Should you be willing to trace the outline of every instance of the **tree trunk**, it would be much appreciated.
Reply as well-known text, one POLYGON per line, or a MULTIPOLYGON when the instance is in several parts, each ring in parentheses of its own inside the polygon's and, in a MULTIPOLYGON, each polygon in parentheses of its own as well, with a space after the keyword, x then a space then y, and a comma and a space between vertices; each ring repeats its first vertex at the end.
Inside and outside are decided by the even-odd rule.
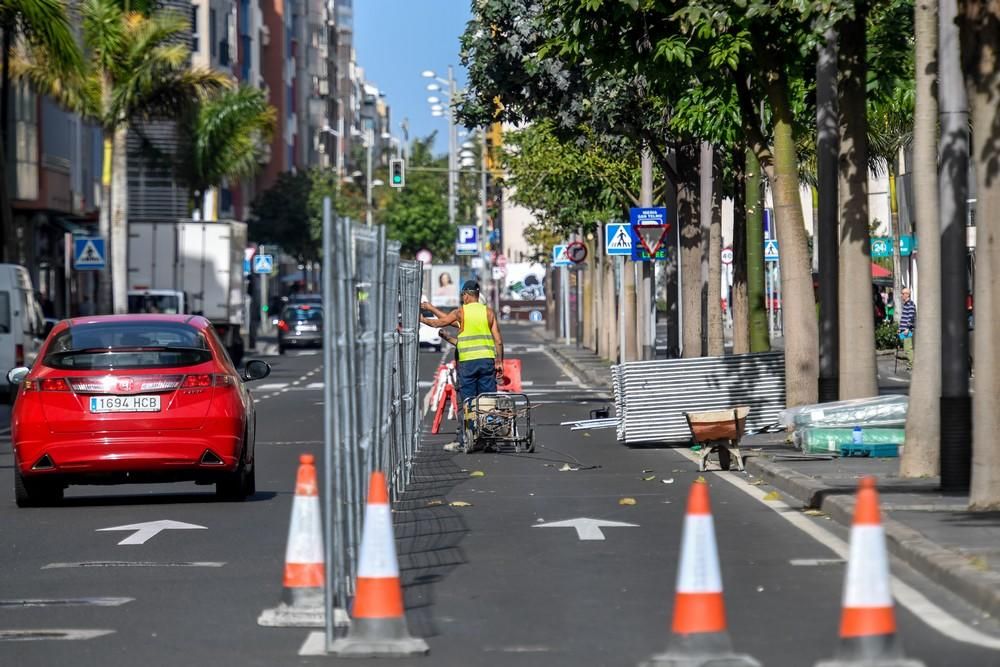
POLYGON ((878 387, 876 365, 868 206, 868 165, 866 83, 866 12, 858 2, 853 17, 843 19, 838 29, 840 40, 838 59, 840 144, 839 149, 839 194, 841 214, 839 290, 839 396, 841 400, 878 396, 878 387))
POLYGON ((749 313, 750 352, 765 352, 771 350, 767 318, 765 287, 765 275, 763 213, 764 208, 763 189, 763 169, 752 149, 748 148, 746 152, 746 174, 745 189, 746 231, 747 293, 749 313))
POLYGON ((817 64, 817 216, 814 234, 814 247, 818 256, 819 344, 819 400, 824 401, 835 401, 839 392, 838 370, 839 346, 838 317, 839 208, 838 185, 838 159, 839 147, 837 85, 837 31, 831 28, 824 36, 824 42, 819 48, 817 64))
POLYGON ((902 287, 902 265, 901 242, 897 176, 903 150, 901 148, 896 159, 889 164, 889 172, 890 224, 893 241, 893 296, 892 303, 894 320, 898 323, 900 314, 901 302, 900 294, 902 287))
MULTIPOLYGON (((937 475, 939 470, 940 409, 941 381, 941 297, 940 246, 937 162, 937 125, 938 107, 936 93, 937 0, 916 0, 914 21, 915 33, 916 89, 913 140, 913 186, 916 210, 922 212, 916 231, 919 246, 920 292, 920 335, 914 339, 915 363, 911 377, 904 447, 900 463, 900 476, 913 478, 937 475)), ((895 316, 898 320, 900 309, 897 305, 895 316)))
POLYGON ((745 169, 740 167, 744 160, 744 149, 738 147, 733 154, 733 163, 736 167, 736 175, 734 179, 733 254, 733 283, 731 292, 733 319, 733 354, 749 353, 750 347, 749 307, 747 284, 747 213, 745 183, 745 169))
POLYGON ((593 332, 591 324, 593 320, 594 276, 595 256, 592 242, 583 240, 587 247, 590 260, 585 266, 581 266, 581 270, 578 274, 578 280, 582 277, 582 287, 579 291, 582 302, 582 316, 581 320, 582 338, 581 342, 584 347, 591 350, 596 350, 593 337, 593 332))
POLYGON ((113 140, 112 174, 111 249, 111 262, 113 289, 113 307, 115 315, 127 313, 128 268, 127 260, 128 226, 127 213, 127 145, 128 127, 124 124, 115 129, 113 140))
POLYGON ((614 275, 614 258, 605 257, 603 261, 604 283, 605 302, 604 315, 604 324, 602 332, 603 348, 603 358, 610 360, 616 360, 617 318, 618 311, 614 275))
POLYGON ((818 366, 817 357, 818 334, 807 239, 799 194, 798 166, 793 128, 794 120, 788 96, 787 78, 782 70, 772 70, 767 82, 767 91, 773 114, 773 163, 767 171, 771 183, 780 252, 781 283, 783 302, 783 326, 785 349, 786 405, 790 407, 815 403, 817 399, 818 366))
POLYGON ((689 144, 680 146, 678 153, 678 170, 681 182, 678 187, 678 200, 677 223, 680 227, 680 262, 682 279, 682 311, 683 321, 682 344, 682 356, 686 358, 702 356, 702 307, 701 291, 702 233, 698 215, 699 201, 697 189, 697 164, 694 154, 694 146, 689 144))
POLYGON ((714 357, 723 356, 725 352, 725 344, 723 320, 723 314, 721 306, 722 295, 721 291, 722 271, 721 253, 722 247, 721 212, 721 183, 716 185, 715 181, 719 174, 718 160, 711 145, 706 142, 703 145, 703 154, 708 156, 708 193, 703 189, 701 194, 702 210, 708 205, 708 252, 707 307, 707 354, 714 357))
MULTIPOLYGON (((968 293, 966 227, 968 203, 969 140, 969 109, 961 62, 956 0, 938 0, 938 96, 940 139, 939 160, 939 198, 941 245, 941 305, 942 339, 939 351, 942 366, 941 393, 941 419, 940 464, 942 490, 965 491, 969 490, 973 448, 972 405, 969 390, 969 346, 968 321, 965 304, 968 293)), ((977 132, 989 136, 997 122, 993 117, 988 123, 977 126, 977 132)), ((990 170, 983 175, 995 179, 997 164, 980 161, 980 167, 990 170)), ((920 297, 917 293, 917 324, 914 337, 919 337, 923 328, 920 318, 920 297)), ((996 214, 996 209, 980 208, 987 218, 996 214)), ((967 11, 972 11, 971 6, 983 7, 986 3, 967 3, 967 11)), ((982 445, 992 446, 995 431, 982 445)), ((983 193, 977 193, 979 206, 984 205, 983 193)), ((995 23, 989 30, 997 31, 995 23)))
POLYGON ((12 203, 14 197, 8 188, 9 182, 7 171, 8 150, 11 144, 10 138, 9 117, 11 90, 11 81, 9 67, 14 25, 10 23, 2 26, 2 65, 0 88, 0 259, 5 262, 14 262, 14 231, 12 203))
MULTIPOLYGON (((978 130, 973 134, 977 187, 975 305, 975 323, 980 335, 975 335, 975 392, 973 398, 973 447, 971 471, 970 508, 974 510, 1000 510, 1000 447, 996 438, 1000 430, 1000 339, 995 334, 1000 316, 1000 291, 994 283, 1000 272, 1000 225, 995 214, 1000 208, 1000 181, 997 177, 996 166, 1000 161, 1000 127, 997 123, 997 99, 1000 94, 1000 14, 1000 2, 964 3, 961 24, 963 57, 971 101, 973 126, 978 130)), ((945 460, 942 452, 942 485, 944 484, 945 460)))
MULTIPOLYGON (((653 269, 656 260, 652 258, 648 261, 637 263, 636 268, 637 279, 636 286, 637 295, 636 300, 637 315, 636 338, 636 349, 640 359, 652 359, 655 355, 655 344, 651 331, 655 326, 655 296, 653 278, 653 269)), ((653 207, 653 161, 649 151, 644 149, 641 158, 641 178, 640 207, 653 207)))
MULTIPOLYGON (((99 236, 106 241, 106 255, 111 246, 111 215, 113 135, 113 131, 104 130, 103 138, 101 200, 98 224, 99 236)), ((112 303, 112 271, 110 257, 105 257, 106 262, 105 267, 100 273, 100 281, 98 293, 97 314, 109 314, 113 312, 112 303)))

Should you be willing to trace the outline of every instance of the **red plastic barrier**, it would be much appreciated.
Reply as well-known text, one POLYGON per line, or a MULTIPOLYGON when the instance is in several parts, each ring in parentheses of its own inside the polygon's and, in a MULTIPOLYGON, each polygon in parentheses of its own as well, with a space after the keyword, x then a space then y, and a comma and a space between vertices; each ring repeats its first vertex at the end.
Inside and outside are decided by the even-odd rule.
POLYGON ((505 359, 503 363, 503 376, 498 379, 498 390, 503 392, 522 393, 522 388, 521 359, 505 359))

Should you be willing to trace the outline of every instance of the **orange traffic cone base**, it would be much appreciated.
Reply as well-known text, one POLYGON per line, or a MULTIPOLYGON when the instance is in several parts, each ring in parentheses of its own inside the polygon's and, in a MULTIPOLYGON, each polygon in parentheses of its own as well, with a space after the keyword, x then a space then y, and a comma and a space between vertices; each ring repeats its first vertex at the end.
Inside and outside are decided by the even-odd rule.
POLYGON ((921 661, 905 658, 897 635, 892 633, 879 635, 868 635, 857 637, 842 638, 838 647, 837 655, 834 659, 818 662, 815 667, 925 667, 921 661))
POLYGON ((761 667, 761 663, 749 655, 732 653, 728 632, 720 633, 701 633, 694 635, 674 635, 671 640, 669 649, 666 653, 654 656, 646 662, 641 663, 640 667, 761 667))
POLYGON ((423 639, 410 636, 403 618, 355 618, 352 623, 349 636, 335 640, 331 647, 330 653, 339 657, 371 658, 376 657, 401 657, 429 654, 429 647, 423 639))

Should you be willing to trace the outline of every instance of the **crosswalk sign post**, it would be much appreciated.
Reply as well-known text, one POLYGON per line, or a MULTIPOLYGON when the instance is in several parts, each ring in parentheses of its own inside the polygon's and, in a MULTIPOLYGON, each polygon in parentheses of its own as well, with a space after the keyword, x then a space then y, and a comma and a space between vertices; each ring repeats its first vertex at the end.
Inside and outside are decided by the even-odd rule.
POLYGON ((556 267, 564 267, 571 266, 573 263, 566 254, 567 244, 562 244, 553 246, 553 261, 552 265, 556 267))
POLYGON ((105 240, 100 237, 85 237, 74 239, 74 268, 78 270, 103 270, 106 266, 106 249, 105 240))
POLYGON ((273 271, 273 255, 267 254, 259 254, 254 256, 253 265, 254 274, 271 274, 273 271))
POLYGON ((764 259, 768 262, 775 262, 779 261, 779 247, 777 239, 768 239, 764 241, 764 259))
POLYGON ((605 225, 605 251, 607 256, 620 256, 631 257, 632 251, 632 237, 630 233, 628 224, 620 223, 609 223, 605 225))

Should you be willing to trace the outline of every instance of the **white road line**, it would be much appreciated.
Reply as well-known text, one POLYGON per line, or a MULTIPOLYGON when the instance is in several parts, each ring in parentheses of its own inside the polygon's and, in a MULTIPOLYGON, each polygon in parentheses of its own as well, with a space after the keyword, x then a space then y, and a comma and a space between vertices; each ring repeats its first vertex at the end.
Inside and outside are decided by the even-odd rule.
POLYGON ((567 381, 559 380, 561 381, 556 381, 555 385, 558 386, 570 386, 578 384, 574 381, 567 381))
POLYGON ((846 562, 842 559, 822 558, 815 558, 813 559, 793 559, 789 560, 790 565, 795 566, 815 566, 838 565, 844 564, 846 562))
POLYGON ((93 606, 108 607, 121 606, 135 600, 134 598, 124 597, 92 597, 87 598, 47 599, 16 599, 0 600, 0 608, 54 607, 79 606, 93 606))
POLYGON ((0 641, 29 641, 52 640, 87 640, 106 635, 113 634, 115 630, 68 629, 26 629, 22 630, 0 630, 0 641))
MULTIPOLYGON (((971 628, 938 606, 917 590, 896 577, 892 576, 893 594, 897 601, 927 625, 953 640, 996 650, 1000 648, 1000 640, 971 628)), ((846 561, 849 555, 849 546, 841 539, 805 515, 779 500, 763 500, 769 492, 753 486, 731 472, 725 471, 712 471, 718 479, 724 480, 773 510, 781 517, 832 551, 836 556, 846 561)), ((695 453, 684 450, 676 450, 692 462, 697 463, 701 460, 695 453)))
POLYGON ((176 561, 172 562, 132 561, 86 561, 82 562, 59 562, 46 564, 42 569, 97 568, 134 567, 191 567, 220 568, 225 566, 226 562, 196 562, 176 561))
POLYGON ((299 650, 298 655, 303 656, 322 656, 327 654, 326 649, 326 639, 325 632, 321 631, 314 631, 309 633, 305 641, 299 650))
POLYGON ((581 386, 585 386, 585 385, 572 370, 557 357, 547 348, 543 348, 544 353, 563 373, 565 375, 571 378, 574 384, 581 386))
POLYGON ((268 384, 262 384, 253 386, 253 390, 257 390, 262 392, 267 391, 277 390, 288 386, 288 383, 272 383, 268 384))

